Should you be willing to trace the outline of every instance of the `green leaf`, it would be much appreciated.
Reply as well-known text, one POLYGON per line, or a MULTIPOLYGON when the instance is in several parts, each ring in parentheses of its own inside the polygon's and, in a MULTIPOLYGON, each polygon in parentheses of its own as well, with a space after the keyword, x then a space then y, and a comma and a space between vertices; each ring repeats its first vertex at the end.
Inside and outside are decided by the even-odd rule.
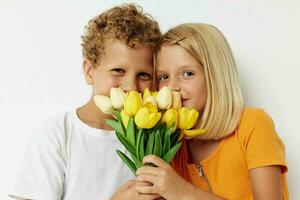
POLYGON ((174 121, 168 129, 167 127, 166 134, 171 135, 173 133, 174 125, 175 127, 175 123, 174 121))
POLYGON ((135 175, 136 175, 136 171, 137 169, 135 165, 124 153, 119 150, 116 150, 116 151, 119 156, 123 161, 130 169, 133 173, 135 175))
POLYGON ((155 133, 148 133, 150 134, 147 144, 146 150, 146 154, 144 155, 147 155, 152 154, 153 150, 155 137, 155 133))
POLYGON ((166 124, 165 122, 159 122, 161 123, 157 123, 152 129, 149 130, 153 133, 154 133, 158 130, 160 130, 167 125, 166 124))
POLYGON ((145 147, 144 143, 145 145, 145 135, 143 131, 141 138, 140 145, 136 148, 139 148, 139 156, 141 160, 141 164, 143 159, 144 157, 144 153, 145 149, 144 145, 145 147))
POLYGON ((136 157, 136 150, 135 146, 131 143, 131 141, 122 134, 118 132, 116 132, 116 134, 118 138, 120 141, 129 152, 132 156, 136 157))
POLYGON ((106 124, 107 124, 116 131, 122 133, 123 131, 122 127, 119 122, 117 122, 116 120, 108 119, 107 119, 105 120, 106 124))
POLYGON ((179 136, 180 136, 180 129, 177 129, 175 132, 170 135, 171 141, 171 147, 172 147, 176 144, 177 144, 179 136))
POLYGON ((168 163, 170 163, 176 154, 178 150, 179 150, 181 146, 181 142, 177 144, 169 150, 163 158, 163 160, 164 160, 168 163))
POLYGON ((135 143, 135 132, 134 121, 133 117, 130 117, 128 123, 126 134, 126 136, 134 145, 135 143))
POLYGON ((139 154, 140 148, 140 146, 142 141, 141 140, 143 133, 143 129, 139 129, 137 138, 136 149, 136 156, 138 160, 142 162, 142 158, 140 156, 140 152, 139 154))
POLYGON ((165 154, 166 156, 166 154, 170 149, 170 135, 169 134, 165 134, 164 138, 164 142, 163 146, 162 155, 161 154, 162 158, 165 154))
POLYGON ((164 122, 164 126, 162 126, 159 130, 159 131, 161 138, 162 143, 163 143, 165 135, 166 135, 165 132, 166 134, 167 127, 165 123, 164 122))
POLYGON ((125 135, 126 131, 126 127, 124 126, 123 121, 121 115, 119 111, 114 111, 115 116, 116 116, 118 121, 121 126, 123 131, 119 133, 121 133, 125 135))
POLYGON ((136 167, 136 169, 140 168, 142 166, 142 162, 135 157, 136 156, 131 155, 132 158, 136 167))
POLYGON ((159 156, 160 158, 161 154, 162 146, 161 136, 159 132, 159 131, 158 129, 155 133, 155 140, 154 145, 153 154, 159 156))

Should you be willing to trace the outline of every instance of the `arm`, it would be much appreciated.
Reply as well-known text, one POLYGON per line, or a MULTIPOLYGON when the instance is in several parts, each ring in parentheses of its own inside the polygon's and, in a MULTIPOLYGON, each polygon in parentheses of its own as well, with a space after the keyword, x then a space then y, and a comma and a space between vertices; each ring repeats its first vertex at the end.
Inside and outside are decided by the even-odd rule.
POLYGON ((282 199, 282 195, 281 174, 281 170, 279 166, 267 166, 269 167, 265 167, 255 168, 248 171, 250 171, 250 175, 253 194, 255 200, 280 200, 282 199))

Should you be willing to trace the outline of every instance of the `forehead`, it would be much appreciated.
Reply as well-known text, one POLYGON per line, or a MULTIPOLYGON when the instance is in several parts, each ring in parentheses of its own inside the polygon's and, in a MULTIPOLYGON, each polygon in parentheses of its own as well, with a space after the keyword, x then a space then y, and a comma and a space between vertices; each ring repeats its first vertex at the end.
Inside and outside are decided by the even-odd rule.
POLYGON ((105 43, 104 54, 102 58, 100 63, 107 65, 114 65, 127 66, 145 68, 152 68, 153 62, 152 63, 153 57, 153 53, 152 49, 142 44, 137 43, 134 47, 132 47, 128 46, 125 42, 118 40, 114 39, 116 40, 110 40, 105 43))
POLYGON ((178 45, 165 45, 164 47, 163 45, 157 54, 157 68, 163 68, 171 66, 192 66, 199 65, 199 64, 196 59, 195 59, 180 46, 178 45))

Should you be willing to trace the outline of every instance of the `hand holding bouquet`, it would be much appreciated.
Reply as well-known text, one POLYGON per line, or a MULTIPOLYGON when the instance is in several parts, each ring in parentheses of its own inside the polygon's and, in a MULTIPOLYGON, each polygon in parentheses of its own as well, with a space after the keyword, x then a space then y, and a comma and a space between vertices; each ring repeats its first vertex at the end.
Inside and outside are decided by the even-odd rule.
POLYGON ((181 144, 181 139, 184 137, 193 138, 200 134, 206 133, 204 129, 192 129, 196 123, 199 113, 194 109, 188 109, 181 106, 181 97, 179 92, 172 91, 167 87, 163 87, 160 91, 150 92, 147 88, 142 95, 136 91, 131 91, 125 94, 120 88, 111 88, 110 97, 101 95, 94 96, 95 103, 105 114, 112 113, 116 120, 108 119, 105 122, 114 129, 119 140, 129 152, 131 159, 124 153, 118 150, 117 153, 134 174, 138 168, 142 166, 142 161, 145 155, 154 154, 160 157, 167 162, 170 163, 180 148, 181 144))

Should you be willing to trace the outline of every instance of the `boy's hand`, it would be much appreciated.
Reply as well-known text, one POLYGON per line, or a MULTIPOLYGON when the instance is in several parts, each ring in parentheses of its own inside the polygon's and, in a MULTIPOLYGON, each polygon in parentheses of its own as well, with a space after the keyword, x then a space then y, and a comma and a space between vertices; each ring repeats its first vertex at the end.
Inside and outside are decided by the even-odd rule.
POLYGON ((156 194, 143 194, 139 193, 136 189, 137 186, 149 186, 152 184, 144 182, 140 182, 133 180, 129 180, 118 189, 110 199, 111 200, 125 200, 129 199, 134 200, 152 200, 159 199, 160 197, 160 195, 156 194))

